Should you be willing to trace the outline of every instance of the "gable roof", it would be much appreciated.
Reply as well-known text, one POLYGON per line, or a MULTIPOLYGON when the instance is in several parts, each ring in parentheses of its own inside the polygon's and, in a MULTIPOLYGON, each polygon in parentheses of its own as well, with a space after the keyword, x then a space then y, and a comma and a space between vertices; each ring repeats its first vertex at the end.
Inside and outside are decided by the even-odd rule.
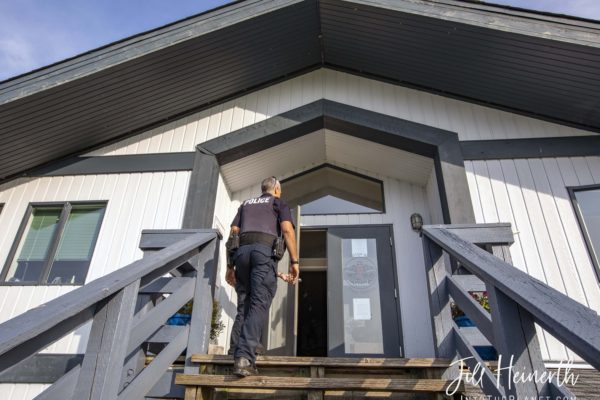
POLYGON ((600 129, 600 22, 454 0, 247 0, 233 3, 106 46, 0 83, 0 179, 6 179, 53 160, 82 152, 281 80, 321 67, 332 68, 531 116, 596 132, 600 129))

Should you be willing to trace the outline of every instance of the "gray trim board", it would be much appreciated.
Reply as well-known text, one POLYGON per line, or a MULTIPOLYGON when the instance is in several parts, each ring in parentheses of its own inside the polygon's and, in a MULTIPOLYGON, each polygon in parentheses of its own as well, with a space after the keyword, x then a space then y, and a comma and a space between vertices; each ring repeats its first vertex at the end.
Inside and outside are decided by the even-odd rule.
POLYGON ((480 160, 503 159, 530 158, 559 157, 594 156, 600 156, 600 136, 594 136, 553 137, 539 138, 517 139, 487 140, 461 141, 460 146, 464 160, 480 160))
POLYGON ((159 153, 126 155, 108 156, 76 157, 70 158, 49 164, 32 171, 24 175, 33 177, 42 176, 52 176, 75 175, 98 174, 135 173, 171 171, 193 170, 195 152, 175 152, 173 153, 159 153))
POLYGON ((187 195, 182 226, 183 229, 199 229, 204 228, 208 229, 212 228, 214 215, 219 176, 219 165, 215 156, 197 149, 195 154, 194 163, 187 195))
POLYGON ((74 367, 81 364, 83 358, 83 354, 37 354, 15 365, 0 373, 0 383, 42 383, 44 384, 53 383, 74 367))
MULTIPOLYGON (((433 158, 435 165, 444 219, 445 223, 474 223, 474 215, 457 134, 452 132, 328 100, 322 99, 316 101, 208 141, 198 146, 200 152, 214 155, 219 165, 223 165, 321 129, 326 128, 366 140, 433 158)), ((186 207, 192 207, 189 203, 186 207)))

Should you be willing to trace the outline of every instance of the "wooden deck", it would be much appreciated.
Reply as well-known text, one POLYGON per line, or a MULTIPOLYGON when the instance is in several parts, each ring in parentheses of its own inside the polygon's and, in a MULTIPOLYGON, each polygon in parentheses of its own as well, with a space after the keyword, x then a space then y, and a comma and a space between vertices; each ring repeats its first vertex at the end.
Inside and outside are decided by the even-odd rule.
POLYGON ((315 400, 328 398, 336 399, 375 398, 400 399, 416 398, 423 399, 431 399, 445 391, 452 381, 441 378, 443 371, 451 364, 447 359, 425 358, 406 359, 402 358, 356 358, 259 356, 256 363, 259 370, 259 375, 242 378, 232 375, 233 357, 224 355, 198 355, 194 354, 191 362, 199 363, 201 374, 178 374, 175 383, 187 386, 186 399, 293 399, 306 398, 315 400))

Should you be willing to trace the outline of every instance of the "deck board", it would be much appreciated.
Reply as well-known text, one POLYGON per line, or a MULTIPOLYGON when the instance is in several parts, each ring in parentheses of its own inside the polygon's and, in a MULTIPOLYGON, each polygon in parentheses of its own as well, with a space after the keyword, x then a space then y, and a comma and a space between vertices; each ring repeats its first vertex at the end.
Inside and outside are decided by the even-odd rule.
MULTIPOLYGON (((321 367, 350 368, 371 368, 375 369, 382 368, 446 368, 450 365, 450 361, 446 359, 434 358, 347 358, 325 357, 299 357, 277 356, 258 356, 256 362, 257 367, 268 366, 321 367)), ((228 365, 233 363, 233 357, 228 355, 213 355, 196 354, 192 355, 192 362, 205 364, 228 365)))
POLYGON ((178 374, 174 383, 182 385, 220 388, 224 387, 233 388, 247 388, 305 390, 334 390, 353 391, 358 390, 400 392, 408 392, 412 393, 421 392, 444 392, 452 382, 451 380, 433 379, 419 379, 407 378, 387 379, 337 378, 313 378, 295 377, 291 379, 287 377, 252 376, 242 378, 232 375, 196 375, 178 374))

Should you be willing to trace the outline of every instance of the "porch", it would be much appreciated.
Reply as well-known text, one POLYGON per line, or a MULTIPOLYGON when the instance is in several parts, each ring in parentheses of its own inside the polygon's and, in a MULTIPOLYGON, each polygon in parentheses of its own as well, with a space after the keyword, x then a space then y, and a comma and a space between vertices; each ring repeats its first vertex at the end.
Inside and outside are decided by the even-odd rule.
MULTIPOLYGON (((219 236, 213 231, 185 231, 145 232, 140 247, 148 254, 143 259, 0 325, 0 369, 4 371, 35 354, 86 321, 93 320, 91 336, 83 361, 48 388, 38 398, 111 398, 173 397, 173 363, 184 351, 186 364, 176 382, 187 385, 195 396, 207 392, 195 390, 199 385, 239 387, 241 382, 222 377, 220 383, 208 383, 199 375, 198 354, 207 354, 212 302, 217 269, 219 236), (164 321, 191 298, 195 303, 191 324, 176 329, 164 325, 164 321), (145 366, 146 344, 162 344, 150 364, 145 366)), ((465 362, 472 371, 484 363, 450 318, 450 302, 454 301, 476 322, 479 329, 494 345, 501 355, 514 355, 513 364, 523 372, 544 371, 533 324, 540 325, 597 369, 600 368, 600 345, 596 334, 600 320, 594 312, 515 268, 499 257, 505 254, 506 246, 497 246, 507 239, 497 226, 450 226, 426 226, 422 229, 430 295, 429 300, 436 341, 436 357, 448 360, 471 357, 465 362), (470 298, 464 284, 477 278, 482 281, 490 294, 491 315, 470 298), (462 275, 456 263, 473 275, 462 275), (493 254, 481 249, 491 243, 493 254)), ((498 395, 571 395, 556 379, 540 385, 530 382, 508 385, 508 374, 503 374, 498 388, 490 370, 483 369, 483 393, 498 395)), ((363 377, 361 381, 328 381, 326 376, 298 381, 318 391, 345 384, 352 388, 363 387, 379 393, 383 391, 414 392, 420 383, 412 381, 412 389, 401 382, 389 381, 386 386, 363 377)), ((436 385, 434 392, 441 392, 457 375, 457 364, 443 369, 437 381, 425 383, 436 385)), ((274 380, 266 386, 284 386, 280 381, 274 380)), ((293 378, 288 378, 287 388, 294 387, 293 378)))

